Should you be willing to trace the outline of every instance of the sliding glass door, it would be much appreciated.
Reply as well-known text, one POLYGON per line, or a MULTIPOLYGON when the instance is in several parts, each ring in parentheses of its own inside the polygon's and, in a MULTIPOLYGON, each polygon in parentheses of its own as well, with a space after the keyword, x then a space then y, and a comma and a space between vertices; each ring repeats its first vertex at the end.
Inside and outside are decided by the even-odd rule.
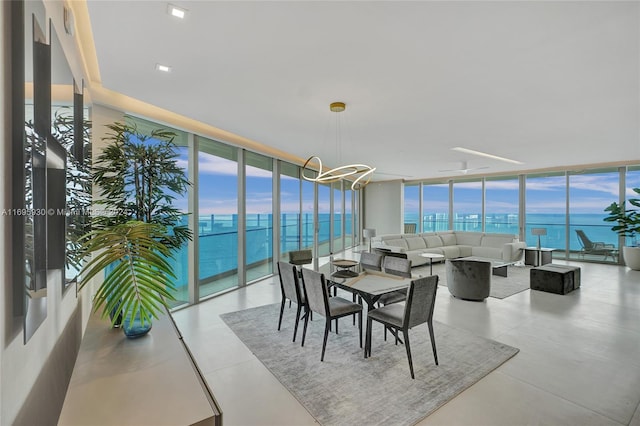
POLYGON ((200 298, 234 287, 239 286, 238 273, 238 157, 237 148, 204 138, 197 138, 199 147, 198 160, 198 179, 197 183, 199 204, 198 221, 199 251, 198 250, 199 266, 198 282, 200 298))
POLYGON ((245 236, 244 240, 246 280, 248 282, 273 274, 273 192, 273 158, 246 151, 245 156, 245 236))

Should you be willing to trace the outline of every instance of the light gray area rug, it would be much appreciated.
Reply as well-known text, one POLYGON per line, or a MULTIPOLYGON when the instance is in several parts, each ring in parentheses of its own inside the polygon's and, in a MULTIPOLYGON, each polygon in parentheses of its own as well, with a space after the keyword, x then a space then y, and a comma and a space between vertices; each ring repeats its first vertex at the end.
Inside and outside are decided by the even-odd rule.
POLYGON ((425 417, 515 355, 518 349, 434 321, 435 337, 440 366, 435 366, 426 323, 416 327, 409 332, 416 380, 411 379, 404 345, 395 345, 392 337, 384 343, 382 325, 374 323, 372 338, 372 357, 365 360, 358 343, 358 329, 353 326, 351 316, 340 319, 340 334, 330 333, 328 340, 324 363, 320 361, 324 323, 324 319, 317 314, 309 324, 305 346, 301 348, 302 321, 299 329, 297 343, 292 342, 295 308, 286 308, 281 331, 277 331, 279 303, 221 315, 223 320, 255 355, 274 375, 305 407, 321 425, 412 425, 425 417))
MULTIPOLYGON (((517 266, 513 265, 508 267, 507 277, 492 275, 490 293, 490 297, 501 299, 514 295, 530 288, 530 283, 529 279, 531 266, 517 266)), ((439 284, 446 286, 447 280, 444 263, 437 263, 433 265, 433 274, 439 276, 439 284)), ((412 275, 416 277, 429 275, 429 265, 423 265, 412 269, 412 275)))

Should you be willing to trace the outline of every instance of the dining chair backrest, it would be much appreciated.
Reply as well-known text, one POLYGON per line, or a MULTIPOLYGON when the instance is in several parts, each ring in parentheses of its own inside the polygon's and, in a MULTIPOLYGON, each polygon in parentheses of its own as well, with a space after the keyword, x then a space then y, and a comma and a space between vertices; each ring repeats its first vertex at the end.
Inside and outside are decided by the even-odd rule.
POLYGON ((303 283, 306 299, 310 310, 326 317, 328 313, 328 301, 329 295, 324 274, 304 268, 302 270, 303 283))
POLYGON ((282 291, 285 297, 297 303, 300 303, 302 299, 300 291, 301 291, 298 279, 298 275, 296 266, 286 262, 280 261, 277 263, 281 286, 282 291))
POLYGON ((384 256, 383 265, 384 272, 390 274, 400 276, 407 278, 411 278, 411 260, 392 256, 384 256))
POLYGON ((378 253, 361 252, 360 263, 362 269, 369 270, 382 271, 382 262, 383 256, 378 253))
POLYGON ((404 233, 407 234, 414 234, 416 233, 417 225, 416 223, 405 223, 404 226, 404 233))
POLYGON ((296 265, 300 265, 309 264, 313 262, 312 250, 306 249, 303 250, 289 251, 289 263, 296 265))
POLYGON ((432 320, 439 276, 433 275, 413 280, 410 284, 405 305, 404 318, 404 324, 408 329, 418 325, 432 320))

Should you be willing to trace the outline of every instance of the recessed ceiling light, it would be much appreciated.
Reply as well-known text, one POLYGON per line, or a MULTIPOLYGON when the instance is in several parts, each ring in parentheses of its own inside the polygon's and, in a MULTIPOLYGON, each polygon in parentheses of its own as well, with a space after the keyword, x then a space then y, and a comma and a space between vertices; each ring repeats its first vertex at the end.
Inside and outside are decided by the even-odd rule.
POLYGON ((176 17, 180 19, 184 19, 187 12, 187 10, 171 4, 169 4, 168 7, 168 13, 172 16, 176 17))
POLYGON ((158 63, 157 65, 156 63, 156 68, 158 71, 165 72, 171 72, 171 67, 166 65, 163 65, 158 63))
POLYGON ((486 153, 465 148, 459 147, 450 148, 456 151, 474 155, 481 156, 497 160, 515 164, 523 164, 523 162, 502 157, 486 153))

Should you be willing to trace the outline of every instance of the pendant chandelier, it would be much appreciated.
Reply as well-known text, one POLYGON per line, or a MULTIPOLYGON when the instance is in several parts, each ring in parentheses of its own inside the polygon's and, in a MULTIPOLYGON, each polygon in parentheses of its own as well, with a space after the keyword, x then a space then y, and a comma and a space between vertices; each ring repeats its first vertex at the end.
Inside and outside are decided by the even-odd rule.
MULTIPOLYGON (((350 164, 334 168, 324 172, 321 159, 317 156, 311 156, 305 162, 302 169, 302 178, 310 182, 325 183, 331 183, 339 181, 343 179, 352 179, 351 190, 359 190, 369 183, 376 168, 363 164, 350 164), (317 177, 310 177, 305 175, 306 170, 316 171, 312 169, 312 166, 317 166, 317 177)), ((346 108, 346 104, 342 102, 334 102, 330 104, 330 110, 337 114, 343 112, 346 108)), ((340 136, 339 124, 336 115, 336 146, 338 147, 340 136)))

